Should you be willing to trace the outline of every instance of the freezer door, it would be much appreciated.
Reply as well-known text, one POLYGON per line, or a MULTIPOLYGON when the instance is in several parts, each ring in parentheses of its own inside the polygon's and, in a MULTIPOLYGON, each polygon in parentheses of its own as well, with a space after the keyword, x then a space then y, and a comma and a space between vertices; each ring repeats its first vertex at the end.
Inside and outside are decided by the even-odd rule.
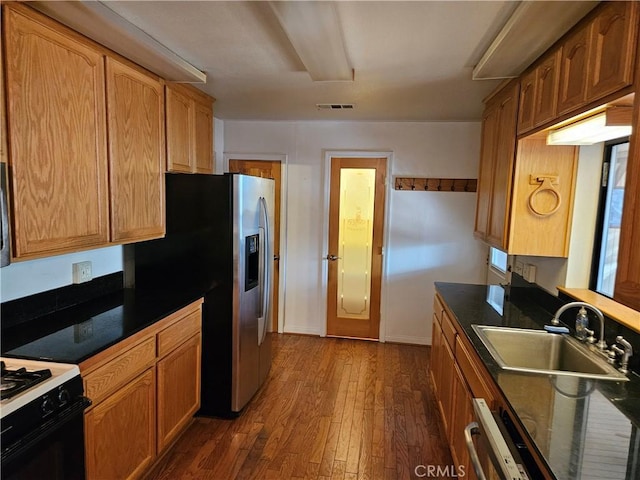
POLYGON ((263 372, 266 364, 266 372, 270 363, 270 338, 264 326, 270 324, 271 303, 269 299, 271 276, 271 269, 267 262, 273 259, 273 244, 269 233, 273 221, 269 214, 269 206, 273 204, 273 181, 244 175, 233 175, 234 280, 233 320, 232 411, 239 412, 256 392, 266 376, 263 372))

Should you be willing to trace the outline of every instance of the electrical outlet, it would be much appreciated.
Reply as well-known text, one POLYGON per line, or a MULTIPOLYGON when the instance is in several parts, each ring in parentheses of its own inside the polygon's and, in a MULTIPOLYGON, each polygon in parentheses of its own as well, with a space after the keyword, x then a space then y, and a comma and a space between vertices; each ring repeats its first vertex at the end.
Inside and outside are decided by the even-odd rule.
POLYGON ((89 261, 73 263, 72 265, 73 283, 76 284, 87 282, 92 280, 92 263, 89 261))
POLYGON ((515 264, 515 268, 514 272, 519 275, 522 276, 523 276, 524 265, 522 261, 516 260, 515 264))
POLYGON ((535 283, 536 271, 536 266, 532 264, 525 264, 524 267, 523 274, 523 278, 527 281, 531 283, 535 283))

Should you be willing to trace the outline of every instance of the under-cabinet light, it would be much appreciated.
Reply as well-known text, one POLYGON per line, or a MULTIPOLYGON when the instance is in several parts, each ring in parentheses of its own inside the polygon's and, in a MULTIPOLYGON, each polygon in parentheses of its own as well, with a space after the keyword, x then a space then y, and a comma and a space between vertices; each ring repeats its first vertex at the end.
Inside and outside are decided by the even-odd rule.
POLYGON ((632 129, 631 125, 607 125, 606 111, 549 132, 547 136, 547 145, 590 145, 613 139, 624 137, 631 135, 632 129))

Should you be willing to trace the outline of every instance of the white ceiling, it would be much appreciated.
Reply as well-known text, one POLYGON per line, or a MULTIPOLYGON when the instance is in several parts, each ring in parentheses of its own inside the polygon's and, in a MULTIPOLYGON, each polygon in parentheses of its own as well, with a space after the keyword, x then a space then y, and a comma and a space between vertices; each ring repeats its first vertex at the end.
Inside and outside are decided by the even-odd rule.
POLYGON ((316 120, 323 119, 405 121, 456 121, 479 120, 482 109, 482 99, 500 82, 496 80, 475 81, 471 79, 473 69, 518 4, 512 1, 338 1, 336 5, 348 58, 355 71, 353 82, 313 82, 280 25, 268 2, 236 1, 107 1, 105 5, 190 63, 207 74, 207 84, 197 86, 216 98, 215 116, 224 119, 316 120), (317 110, 316 103, 355 103, 354 110, 317 110))

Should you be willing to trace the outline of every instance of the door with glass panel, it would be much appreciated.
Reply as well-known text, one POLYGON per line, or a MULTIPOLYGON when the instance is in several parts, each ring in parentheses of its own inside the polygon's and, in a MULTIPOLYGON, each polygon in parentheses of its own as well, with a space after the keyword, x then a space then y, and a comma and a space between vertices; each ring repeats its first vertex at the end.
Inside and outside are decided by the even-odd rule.
POLYGON ((331 163, 328 252, 325 258, 328 264, 327 335, 334 336, 378 339, 379 335, 383 240, 386 166, 386 158, 332 158, 331 163))

